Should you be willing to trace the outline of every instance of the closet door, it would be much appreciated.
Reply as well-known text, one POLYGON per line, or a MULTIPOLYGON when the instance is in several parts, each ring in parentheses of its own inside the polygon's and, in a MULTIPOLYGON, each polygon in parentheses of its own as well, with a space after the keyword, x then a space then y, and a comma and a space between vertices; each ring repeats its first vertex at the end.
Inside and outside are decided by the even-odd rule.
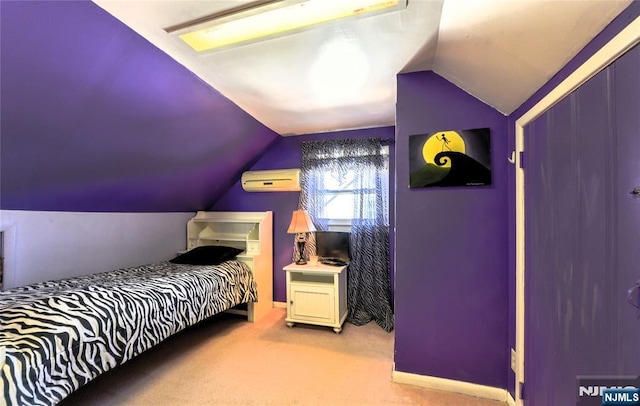
POLYGON ((577 376, 637 374, 639 362, 637 347, 640 337, 640 324, 626 298, 626 291, 640 276, 640 199, 634 199, 629 192, 640 182, 640 138, 638 76, 640 48, 636 47, 531 123, 525 130, 526 165, 525 170, 525 366, 526 404, 576 404, 577 376))
POLYGON ((640 323, 639 314, 628 302, 626 297, 628 291, 636 281, 640 280, 640 196, 631 195, 632 190, 640 187, 640 46, 637 46, 616 62, 613 72, 615 109, 614 113, 617 138, 617 203, 616 207, 617 213, 617 283, 615 298, 618 309, 618 374, 640 374, 640 323))

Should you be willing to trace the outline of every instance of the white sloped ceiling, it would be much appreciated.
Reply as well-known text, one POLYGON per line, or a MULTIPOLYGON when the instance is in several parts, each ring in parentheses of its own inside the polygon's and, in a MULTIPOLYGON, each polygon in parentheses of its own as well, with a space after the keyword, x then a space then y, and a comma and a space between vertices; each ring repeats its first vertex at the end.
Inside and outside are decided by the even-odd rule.
POLYGON ((432 70, 506 115, 518 107, 561 68, 632 1, 625 0, 409 0, 406 9, 387 14, 345 21, 270 40, 201 55, 197 55, 176 37, 166 33, 164 28, 228 9, 251 1, 139 1, 93 0, 101 7, 192 71, 210 85, 268 127, 282 135, 291 135, 393 125, 395 121, 396 75, 402 72, 432 70))

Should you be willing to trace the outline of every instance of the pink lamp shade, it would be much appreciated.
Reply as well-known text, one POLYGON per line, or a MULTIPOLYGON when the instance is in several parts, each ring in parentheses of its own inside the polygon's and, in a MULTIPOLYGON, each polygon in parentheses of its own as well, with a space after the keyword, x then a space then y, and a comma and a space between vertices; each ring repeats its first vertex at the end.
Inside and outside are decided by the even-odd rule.
POLYGON ((307 263, 304 257, 304 250, 306 239, 306 233, 316 231, 315 227, 308 213, 304 210, 297 210, 293 212, 291 223, 286 233, 297 234, 296 240, 298 249, 298 255, 299 259, 295 263, 299 265, 304 265, 307 263))
POLYGON ((294 210, 291 221, 287 233, 292 234, 304 233, 311 232, 315 232, 316 229, 307 211, 303 210, 294 210))

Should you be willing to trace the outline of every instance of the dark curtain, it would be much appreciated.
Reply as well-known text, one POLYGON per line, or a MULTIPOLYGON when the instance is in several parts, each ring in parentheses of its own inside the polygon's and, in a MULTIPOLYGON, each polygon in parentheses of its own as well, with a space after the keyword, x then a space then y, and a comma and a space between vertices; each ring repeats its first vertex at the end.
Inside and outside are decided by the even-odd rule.
MULTIPOLYGON (((386 331, 392 331, 394 327, 394 319, 391 298, 390 255, 389 251, 388 156, 384 153, 380 139, 348 139, 302 142, 302 190, 300 196, 300 208, 308 211, 318 230, 328 230, 328 220, 325 209, 336 194, 328 194, 327 190, 333 189, 335 184, 347 185, 348 189, 353 190, 353 212, 351 216, 351 260, 348 270, 347 289, 349 314, 347 321, 356 325, 363 325, 373 320, 386 331)), ((305 253, 307 257, 315 252, 315 242, 312 234, 307 243, 305 253)))

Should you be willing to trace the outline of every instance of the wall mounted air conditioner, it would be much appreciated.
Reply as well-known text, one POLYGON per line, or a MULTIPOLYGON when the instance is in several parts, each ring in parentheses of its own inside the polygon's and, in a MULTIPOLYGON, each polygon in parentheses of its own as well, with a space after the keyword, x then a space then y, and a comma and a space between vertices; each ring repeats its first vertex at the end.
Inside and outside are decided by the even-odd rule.
POLYGON ((241 180, 242 186, 245 191, 252 192, 265 192, 288 191, 301 191, 300 180, 300 169, 280 169, 278 170, 247 171, 243 173, 241 180))

